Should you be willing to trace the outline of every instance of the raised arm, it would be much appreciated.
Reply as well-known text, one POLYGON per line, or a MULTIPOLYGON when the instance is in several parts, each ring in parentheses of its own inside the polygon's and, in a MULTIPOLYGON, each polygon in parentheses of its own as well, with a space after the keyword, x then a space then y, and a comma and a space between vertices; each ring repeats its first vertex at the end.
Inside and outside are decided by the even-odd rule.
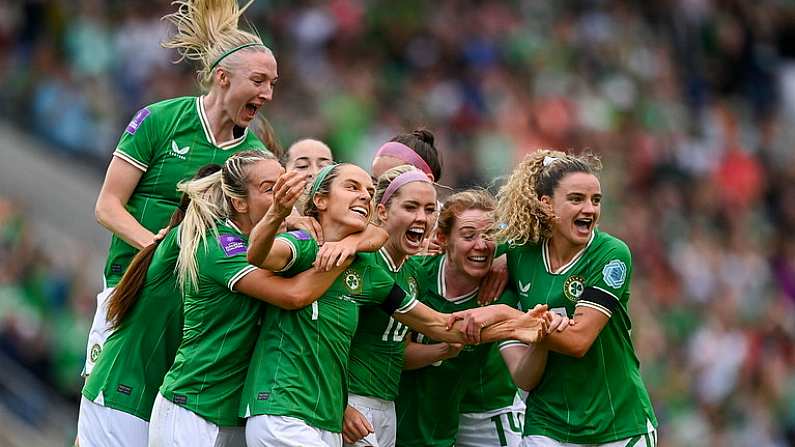
POLYGON ((284 243, 274 243, 275 236, 280 230, 281 225, 285 218, 291 214, 294 204, 303 192, 306 184, 307 175, 293 171, 282 174, 277 180, 273 187, 273 202, 263 218, 253 228, 249 236, 247 259, 250 264, 272 271, 278 271, 284 268, 290 261, 293 255, 288 244, 284 243))
POLYGON ((114 156, 109 164, 106 175, 95 205, 95 214, 97 222, 129 244, 139 250, 151 244, 154 240, 154 234, 139 223, 126 209, 126 205, 143 175, 144 171, 118 156, 114 156))

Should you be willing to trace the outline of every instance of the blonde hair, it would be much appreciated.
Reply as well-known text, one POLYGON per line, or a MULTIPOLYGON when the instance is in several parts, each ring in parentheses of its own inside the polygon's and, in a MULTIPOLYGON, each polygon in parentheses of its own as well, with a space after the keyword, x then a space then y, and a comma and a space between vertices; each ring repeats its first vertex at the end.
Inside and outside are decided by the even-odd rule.
POLYGON ((179 183, 177 189, 191 199, 180 227, 179 238, 180 248, 176 267, 178 280, 183 291, 190 285, 194 286, 198 284, 198 268, 195 255, 198 247, 206 242, 208 232, 214 234, 218 233, 216 221, 234 216, 234 209, 231 202, 232 198, 245 199, 248 195, 248 173, 250 166, 260 161, 267 160, 278 161, 272 154, 258 150, 240 151, 227 159, 220 171, 203 178, 179 183))
POLYGON ((453 227, 458 216, 465 211, 472 209, 481 210, 487 212, 494 212, 496 208, 496 202, 493 196, 487 190, 479 189, 469 189, 449 196, 442 206, 437 223, 439 231, 446 236, 450 236, 453 227))
MULTIPOLYGON (((420 171, 411 165, 399 165, 384 172, 377 180, 376 189, 373 200, 375 204, 379 204, 390 184, 400 175, 412 171, 420 171)), ((398 194, 399 189, 388 200, 384 205, 384 206, 388 208, 393 198, 398 194)))
POLYGON ((579 172, 597 175, 602 167, 600 159, 595 155, 588 153, 578 155, 552 150, 539 150, 528 155, 524 159, 514 170, 507 182, 500 188, 497 198, 496 218, 499 226, 495 235, 497 241, 520 245, 530 242, 535 243, 550 236, 555 216, 552 210, 539 199, 544 196, 552 196, 561 179, 567 174, 579 172))
POLYGON ((177 6, 177 11, 161 18, 173 24, 178 31, 161 45, 166 48, 175 48, 180 54, 179 62, 185 59, 199 61, 202 67, 198 72, 198 79, 203 89, 210 89, 213 79, 213 64, 230 71, 241 52, 270 52, 258 35, 238 29, 238 22, 244 11, 249 7, 253 0, 248 1, 241 9, 236 0, 178 0, 171 3, 177 6), (226 53, 248 43, 255 46, 244 48, 233 54, 226 53))

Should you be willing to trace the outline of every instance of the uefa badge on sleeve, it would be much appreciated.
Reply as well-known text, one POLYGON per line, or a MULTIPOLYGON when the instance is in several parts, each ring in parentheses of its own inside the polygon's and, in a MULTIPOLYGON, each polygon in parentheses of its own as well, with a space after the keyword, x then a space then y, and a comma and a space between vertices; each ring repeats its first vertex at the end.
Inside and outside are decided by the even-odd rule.
POLYGON ((619 289, 625 283, 627 272, 627 268, 625 263, 618 259, 614 259, 607 263, 602 270, 603 278, 604 282, 609 286, 615 289, 619 289))

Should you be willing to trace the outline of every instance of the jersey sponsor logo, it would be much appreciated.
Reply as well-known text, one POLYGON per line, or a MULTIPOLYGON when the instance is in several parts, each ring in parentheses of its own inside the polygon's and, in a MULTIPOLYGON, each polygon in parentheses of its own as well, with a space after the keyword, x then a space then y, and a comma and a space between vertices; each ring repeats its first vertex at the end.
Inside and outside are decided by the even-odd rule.
POLYGON ((306 232, 302 230, 292 230, 294 231, 290 231, 286 234, 292 235, 296 240, 310 240, 311 236, 306 232))
POLYGON ((354 270, 346 270, 343 276, 345 285, 350 291, 355 293, 361 291, 362 281, 361 276, 358 271, 354 270))
POLYGON ((131 395, 132 389, 132 387, 123 384, 119 384, 117 388, 117 392, 127 395, 131 395))
POLYGON ((627 269, 626 264, 620 260, 614 259, 607 263, 602 270, 603 278, 604 282, 611 287, 617 289, 623 286, 626 279, 627 269))
POLYGON ((126 128, 127 132, 134 135, 139 127, 142 123, 151 113, 148 108, 140 109, 132 119, 126 128))
POLYGON ((271 394, 270 392, 259 392, 257 395, 257 400, 263 401, 268 400, 271 394))
POLYGON ((171 149, 173 154, 177 157, 183 160, 185 160, 186 159, 185 154, 187 154, 191 147, 187 146, 186 146, 182 148, 181 149, 174 139, 173 141, 172 139, 172 144, 171 149))
POLYGON ((525 284, 523 284, 521 280, 519 281, 518 282, 518 286, 520 295, 527 297, 528 295, 529 290, 531 286, 531 282, 529 282, 525 284))
POLYGON ((219 235, 218 238, 220 245, 227 257, 235 256, 237 255, 246 253, 247 249, 246 244, 241 237, 234 235, 230 235, 226 234, 224 235, 219 235))
POLYGON ((187 397, 186 395, 182 395, 174 394, 173 397, 173 402, 176 404, 183 405, 187 404, 187 397))
POLYGON ((90 352, 90 360, 95 363, 97 360, 102 351, 102 346, 96 343, 91 347, 90 352))
POLYGON ((564 283, 563 288, 564 295, 571 301, 577 301, 580 297, 584 291, 584 280, 581 276, 573 275, 568 277, 564 283))

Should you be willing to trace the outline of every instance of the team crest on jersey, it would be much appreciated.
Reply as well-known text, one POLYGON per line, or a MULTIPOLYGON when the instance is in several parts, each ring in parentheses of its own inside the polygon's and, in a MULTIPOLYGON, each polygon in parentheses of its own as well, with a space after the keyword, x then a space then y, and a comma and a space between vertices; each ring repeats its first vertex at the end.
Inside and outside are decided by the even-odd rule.
POLYGON ((626 264, 620 260, 614 259, 607 263, 602 270, 603 278, 604 282, 611 287, 617 289, 623 285, 626 279, 627 269, 626 264))
POLYGON ((172 139, 172 145, 171 147, 173 155, 180 159, 185 160, 186 159, 185 155, 189 152, 190 148, 189 146, 186 146, 182 148, 181 149, 174 139, 173 141, 172 139))
POLYGON ((343 274, 343 279, 346 286, 351 292, 355 293, 360 292, 362 284, 361 276, 358 271, 354 270, 348 270, 343 274))
POLYGON ((92 362, 96 363, 97 360, 102 351, 102 347, 98 344, 94 344, 91 348, 90 353, 90 358, 92 362))
POLYGON ((576 302, 580 297, 584 291, 584 279, 580 276, 574 275, 569 277, 568 277, 564 283, 563 288, 564 295, 570 300, 576 302))
POLYGON ((408 280, 409 295, 410 295, 412 299, 416 299, 418 295, 418 286, 416 281, 414 277, 409 277, 408 280))

